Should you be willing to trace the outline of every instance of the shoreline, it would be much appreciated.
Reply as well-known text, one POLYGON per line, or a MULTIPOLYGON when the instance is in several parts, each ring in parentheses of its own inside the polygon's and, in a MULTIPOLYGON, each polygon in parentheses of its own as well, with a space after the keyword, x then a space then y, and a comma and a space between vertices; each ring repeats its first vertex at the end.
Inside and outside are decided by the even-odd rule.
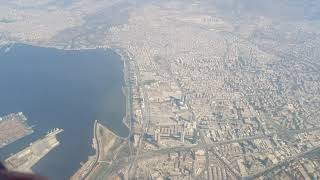
POLYGON ((60 145, 60 141, 57 139, 57 135, 63 132, 64 131, 63 129, 55 128, 50 133, 50 131, 43 137, 34 141, 28 146, 20 151, 12 155, 5 160, 5 163, 8 168, 8 169, 17 170, 24 172, 32 172, 32 167, 36 164, 43 158, 59 145, 60 145), (27 159, 28 161, 25 160, 27 159))
MULTIPOLYGON (((9 45, 13 46, 17 44, 29 45, 32 46, 44 48, 50 48, 58 50, 72 51, 91 50, 101 49, 106 50, 110 50, 120 56, 120 59, 123 63, 123 70, 122 68, 123 76, 123 81, 124 83, 122 87, 122 91, 127 103, 127 102, 128 96, 131 100, 131 96, 126 87, 128 86, 129 87, 130 85, 128 81, 130 81, 129 73, 128 71, 130 70, 126 70, 126 62, 127 64, 130 58, 127 52, 123 49, 119 47, 115 47, 107 45, 101 46, 90 47, 74 48, 67 48, 60 46, 51 45, 45 44, 39 44, 31 42, 10 41, 7 42, 0 42, 0 48, 2 48, 9 45), (128 75, 128 77, 125 76, 128 75)), ((131 125, 129 125, 131 120, 127 120, 126 116, 128 116, 129 115, 125 114, 122 120, 122 123, 128 128, 129 132, 128 136, 126 137, 125 138, 130 138, 132 132, 131 125)), ((116 134, 118 133, 112 132, 114 133, 120 138, 124 138, 119 135, 116 134)), ((128 110, 127 104, 125 108, 127 113, 128 110)))
POLYGON ((130 65, 129 67, 130 62, 128 61, 132 58, 128 55, 130 54, 125 50, 119 47, 109 46, 105 46, 105 48, 110 49, 120 56, 121 61, 122 59, 123 65, 123 78, 124 84, 122 87, 122 91, 125 97, 126 101, 126 108, 125 106, 126 111, 125 116, 124 116, 122 121, 124 124, 129 130, 129 134, 127 138, 128 139, 131 137, 132 133, 132 120, 131 113, 132 107, 131 98, 132 100, 131 87, 132 89, 130 82, 130 65))
POLYGON ((88 50, 101 49, 108 49, 115 50, 108 46, 100 46, 90 47, 74 48, 67 48, 60 46, 51 45, 45 44, 40 44, 29 42, 12 41, 10 42, 0 42, 0 48, 4 46, 6 46, 12 44, 21 44, 33 46, 38 47, 46 48, 50 48, 59 50, 74 51, 88 50))
POLYGON ((86 162, 82 162, 80 168, 69 178, 72 180, 80 180, 90 179, 90 177, 95 176, 95 172, 100 170, 99 169, 102 163, 109 163, 104 159, 110 155, 109 152, 111 148, 115 145, 116 141, 122 140, 126 140, 126 138, 122 138, 117 135, 107 127, 101 124, 96 120, 95 119, 93 134, 94 132, 94 136, 92 139, 92 146, 96 153, 88 157, 88 158, 86 162))
MULTIPOLYGON (((121 92, 122 93, 118 92, 118 96, 121 97, 121 109, 116 118, 118 119, 110 119, 114 116, 107 114, 107 116, 105 117, 101 117, 103 121, 100 122, 106 122, 104 121, 111 122, 110 126, 106 127, 119 139, 128 139, 130 136, 128 125, 123 122, 127 119, 125 119, 125 113, 124 104, 123 104, 125 100, 123 99, 126 94, 121 92), (123 127, 120 129, 116 128, 119 126, 113 126, 113 124, 119 124, 123 127), (126 125, 126 127, 125 127, 122 125, 126 125), (125 129, 127 126, 128 129, 125 129), (123 123, 125 124, 120 124, 123 123)), ((101 61, 113 63, 112 64, 117 64, 117 68, 112 71, 115 71, 118 75, 116 80, 118 81, 117 86, 118 91, 119 91, 121 87, 125 87, 125 82, 124 75, 120 73, 124 72, 124 69, 121 61, 125 60, 120 58, 123 57, 116 53, 117 52, 113 49, 109 48, 110 50, 105 51, 104 49, 96 49, 102 47, 98 47, 93 49, 94 51, 92 52, 99 52, 100 56, 99 57, 94 56, 94 58, 99 59, 101 59, 101 61), (108 54, 112 54, 113 59, 108 59, 108 54), (119 81, 121 81, 121 84, 119 84, 119 81)), ((85 154, 81 158, 82 160, 79 159, 74 165, 74 168, 69 170, 68 176, 72 175, 74 171, 78 170, 81 166, 80 165, 81 160, 83 162, 87 161, 88 157, 94 154, 94 150, 91 145, 91 141, 92 137, 92 130, 91 127, 93 127, 94 121, 93 122, 91 118, 89 119, 91 126, 90 124, 90 129, 85 130, 87 131, 91 130, 91 134, 90 132, 88 133, 91 137, 88 142, 86 139, 86 148, 90 150, 90 154, 85 154)), ((10 56, 14 54, 19 53, 17 50, 21 47, 27 46, 31 46, 28 48, 32 48, 33 44, 15 43, 11 42, 4 46, 3 50, 7 47, 11 47, 11 45, 17 45, 12 48, 10 53, 9 54, 10 56)), ((68 52, 69 51, 63 52, 65 50, 56 48, 60 51, 56 51, 51 47, 49 47, 48 52, 51 48, 51 50, 56 52, 68 54, 68 52)), ((86 50, 80 51, 78 51, 74 50, 76 51, 71 53, 71 54, 76 53, 87 52, 86 50)), ((34 47, 37 48, 48 48, 44 46, 38 46, 38 45, 34 47)), ((103 69, 107 69, 108 71, 108 66, 102 66, 103 69)), ((105 126, 109 125, 108 123, 104 123, 104 127, 105 126)), ((90 63, 89 59, 87 59, 87 62, 90 63)), ((49 174, 50 174, 51 170, 48 170, 49 174)), ((104 75, 104 77, 108 78, 109 77, 104 75)), ((111 102, 111 106, 113 106, 112 101, 111 102)), ((97 108, 101 108, 98 105, 97 108)), ((21 146, 25 146, 22 143, 21 146)), ((45 172, 47 170, 43 168, 45 172)), ((105 64, 109 64, 107 63, 102 63, 105 64)), ((24 52, 28 53, 28 51, 24 52)), ((94 101, 92 102, 96 102, 98 101, 94 101)), ((7 151, 10 153, 11 149, 10 151, 7 151)), ((76 63, 78 62, 73 62, 76 63)), ((37 167, 36 170, 38 169, 37 167)))
POLYGON ((100 148, 99 141, 97 137, 98 121, 96 120, 94 121, 93 134, 92 143, 92 147, 96 152, 96 153, 90 156, 88 156, 88 160, 82 164, 82 161, 80 167, 76 172, 75 174, 70 177, 71 180, 84 179, 89 176, 92 171, 96 165, 97 161, 99 160, 100 152, 100 148))

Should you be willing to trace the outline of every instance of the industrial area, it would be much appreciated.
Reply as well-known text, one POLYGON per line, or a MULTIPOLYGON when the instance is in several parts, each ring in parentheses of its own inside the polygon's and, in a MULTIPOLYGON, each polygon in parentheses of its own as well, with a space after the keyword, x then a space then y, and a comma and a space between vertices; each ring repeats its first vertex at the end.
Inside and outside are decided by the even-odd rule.
POLYGON ((2 117, 0 117, 0 148, 1 148, 22 138, 33 133, 32 127, 30 127, 27 123, 27 119, 22 112, 20 112, 16 114, 13 113, 2 117))
POLYGON ((43 138, 31 143, 30 146, 11 156, 9 158, 5 160, 5 164, 8 169, 23 172, 32 172, 32 167, 53 149, 59 145, 59 142, 56 137, 59 133, 63 132, 63 129, 53 129, 52 131, 48 132, 46 136, 43 138))

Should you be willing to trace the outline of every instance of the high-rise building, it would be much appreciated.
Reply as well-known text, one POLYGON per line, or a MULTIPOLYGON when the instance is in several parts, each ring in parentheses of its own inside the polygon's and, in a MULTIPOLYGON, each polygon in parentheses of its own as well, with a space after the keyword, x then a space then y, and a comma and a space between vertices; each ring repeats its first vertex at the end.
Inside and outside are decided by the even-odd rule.
POLYGON ((160 129, 156 129, 154 132, 154 139, 155 143, 159 145, 161 140, 160 131, 160 129))
POLYGON ((182 143, 184 143, 185 137, 185 129, 183 127, 183 129, 180 133, 180 139, 182 143))

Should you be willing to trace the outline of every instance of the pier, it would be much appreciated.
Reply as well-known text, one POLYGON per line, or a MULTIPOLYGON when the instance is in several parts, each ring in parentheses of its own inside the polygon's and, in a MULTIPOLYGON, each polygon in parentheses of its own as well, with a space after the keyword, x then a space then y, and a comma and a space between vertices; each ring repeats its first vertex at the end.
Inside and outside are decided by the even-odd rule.
POLYGON ((26 172, 32 172, 31 168, 41 159, 49 153, 49 152, 60 144, 56 137, 59 133, 63 132, 63 129, 55 129, 50 132, 43 138, 32 143, 28 147, 17 153, 5 160, 5 163, 8 169, 17 170, 17 171, 26 172))
POLYGON ((1 148, 22 138, 33 133, 33 131, 31 127, 26 123, 27 119, 22 112, 21 112, 14 114, 14 113, 1 117, 0 118, 0 148, 1 148))

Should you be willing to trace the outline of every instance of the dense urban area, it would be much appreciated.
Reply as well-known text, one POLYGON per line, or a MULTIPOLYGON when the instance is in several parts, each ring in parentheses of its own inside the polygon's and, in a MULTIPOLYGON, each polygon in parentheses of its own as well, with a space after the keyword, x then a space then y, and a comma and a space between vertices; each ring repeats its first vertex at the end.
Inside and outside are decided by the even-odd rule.
POLYGON ((96 153, 72 178, 77 179, 205 179, 213 180, 238 179, 320 179, 320 173, 320 47, 320 20, 317 1, 270 1, 271 5, 261 0, 240 2, 229 0, 204 1, 192 0, 188 1, 176 0, 153 1, 147 2, 141 1, 111 0, 107 1, 79 0, 69 5, 52 4, 48 1, 24 0, 10 3, 0 8, 0 44, 19 42, 66 49, 111 48, 121 55, 124 64, 125 86, 127 111, 124 121, 131 130, 130 136, 126 139, 120 138, 101 125, 94 125, 99 131, 95 133, 93 145, 96 153), (32 1, 35 7, 21 8, 32 1), (309 10, 310 14, 305 14, 303 8, 309 10))

